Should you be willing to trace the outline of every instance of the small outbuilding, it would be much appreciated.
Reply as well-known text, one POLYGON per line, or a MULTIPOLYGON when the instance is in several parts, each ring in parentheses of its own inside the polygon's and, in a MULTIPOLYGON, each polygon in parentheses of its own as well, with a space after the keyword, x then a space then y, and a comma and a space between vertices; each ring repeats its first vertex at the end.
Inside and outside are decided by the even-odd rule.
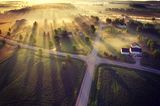
POLYGON ((125 55, 129 55, 130 53, 129 48, 122 48, 121 50, 121 54, 125 55))

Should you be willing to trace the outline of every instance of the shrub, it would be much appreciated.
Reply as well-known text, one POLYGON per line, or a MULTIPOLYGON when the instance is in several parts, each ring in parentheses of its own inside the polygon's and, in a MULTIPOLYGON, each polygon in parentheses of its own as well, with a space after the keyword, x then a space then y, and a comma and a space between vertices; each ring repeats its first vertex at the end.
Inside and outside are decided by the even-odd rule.
POLYGON ((157 50, 154 50, 152 54, 155 59, 160 59, 160 50, 156 49, 157 50))
POLYGON ((113 21, 109 18, 106 18, 106 23, 110 23, 109 24, 113 21))
POLYGON ((90 38, 89 37, 85 37, 85 39, 88 43, 90 40, 90 38))
POLYGON ((73 50, 76 51, 77 49, 75 45, 73 45, 73 50))
POLYGON ((108 56, 108 53, 106 52, 103 53, 105 54, 103 55, 108 56))
POLYGON ((66 58, 67 61, 71 61, 71 55, 67 55, 66 58))
POLYGON ((38 51, 40 56, 42 56, 42 49, 38 49, 40 50, 38 51))

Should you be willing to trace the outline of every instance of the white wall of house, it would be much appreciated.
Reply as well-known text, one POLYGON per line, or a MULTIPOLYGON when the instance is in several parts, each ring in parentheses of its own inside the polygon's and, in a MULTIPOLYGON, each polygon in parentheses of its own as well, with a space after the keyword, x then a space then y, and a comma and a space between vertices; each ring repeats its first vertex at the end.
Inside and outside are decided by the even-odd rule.
POLYGON ((129 55, 131 53, 127 52, 123 52, 121 49, 121 54, 125 55, 129 55))

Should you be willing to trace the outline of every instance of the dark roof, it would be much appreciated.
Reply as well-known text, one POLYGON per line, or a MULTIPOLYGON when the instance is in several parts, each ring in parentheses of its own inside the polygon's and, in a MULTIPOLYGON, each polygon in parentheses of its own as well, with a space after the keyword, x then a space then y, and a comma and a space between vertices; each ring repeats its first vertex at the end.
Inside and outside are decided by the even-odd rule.
POLYGON ((131 48, 131 51, 134 52, 142 52, 142 49, 140 48, 131 48))
POLYGON ((122 52, 129 52, 129 48, 122 48, 122 52))

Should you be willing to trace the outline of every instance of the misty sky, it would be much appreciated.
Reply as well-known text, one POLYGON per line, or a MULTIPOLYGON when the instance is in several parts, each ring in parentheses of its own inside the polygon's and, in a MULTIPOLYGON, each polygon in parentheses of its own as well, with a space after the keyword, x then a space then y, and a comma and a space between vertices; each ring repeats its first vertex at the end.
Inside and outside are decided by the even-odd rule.
MULTIPOLYGON (((35 1, 35 2, 39 2, 39 1, 57 2, 58 1, 62 2, 62 1, 116 1, 116 0, 0 0, 0 1, 31 1, 32 2, 35 1)), ((124 1, 136 1, 136 0, 124 0, 124 1)), ((148 0, 138 0, 138 1, 148 1, 148 0)), ((154 1, 159 1, 159 0, 154 0, 154 1)), ((123 1, 123 0, 120 0, 120 1, 123 1)), ((149 0, 152 1, 152 0, 149 0)), ((117 0, 118 1, 118 0, 117 0)))
MULTIPOLYGON (((101 2, 114 1, 128 1, 126 0, 0 0, 1 1, 25 1, 33 3, 46 3, 59 2, 73 2, 71 3, 76 2, 80 2, 78 1, 85 2, 101 2)), ((148 0, 137 0, 140 1, 150 1, 148 0)), ((135 0, 127 0, 130 1, 137 1, 135 0)), ((154 0, 155 1, 160 1, 160 0, 154 0)), ((153 1, 151 0, 149 0, 151 1, 153 1)))

